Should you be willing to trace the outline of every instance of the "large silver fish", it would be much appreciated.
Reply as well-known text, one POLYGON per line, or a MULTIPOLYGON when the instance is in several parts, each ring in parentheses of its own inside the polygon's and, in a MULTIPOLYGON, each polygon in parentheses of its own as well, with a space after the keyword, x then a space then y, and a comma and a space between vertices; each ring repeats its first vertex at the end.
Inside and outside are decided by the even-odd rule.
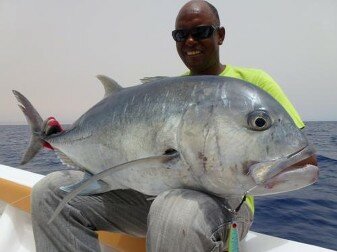
POLYGON ((44 142, 49 143, 59 155, 64 162, 96 175, 75 185, 63 186, 63 190, 71 192, 64 200, 63 204, 79 193, 88 194, 117 189, 133 189, 148 195, 156 195, 171 188, 190 188, 207 192, 223 197, 239 197, 247 193, 254 195, 265 195, 298 189, 315 182, 318 177, 318 168, 310 164, 300 168, 291 166, 313 155, 315 151, 309 143, 302 130, 298 129, 284 108, 266 92, 251 84, 237 79, 214 76, 205 76, 166 78, 152 81, 146 84, 125 88, 120 87, 116 82, 104 76, 98 76, 104 85, 106 92, 105 97, 77 120, 70 128, 62 133, 46 136, 43 131, 43 120, 26 98, 17 91, 13 91, 32 129, 32 136, 30 145, 23 160, 25 164, 38 152, 44 142))

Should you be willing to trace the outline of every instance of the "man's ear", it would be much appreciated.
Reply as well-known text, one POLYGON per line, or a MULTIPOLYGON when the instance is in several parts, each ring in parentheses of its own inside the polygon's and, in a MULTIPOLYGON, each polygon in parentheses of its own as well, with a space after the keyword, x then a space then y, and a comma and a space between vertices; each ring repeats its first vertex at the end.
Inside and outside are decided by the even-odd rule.
POLYGON ((225 38, 225 29, 224 27, 220 27, 218 30, 218 37, 219 35, 218 45, 222 45, 223 42, 225 38))

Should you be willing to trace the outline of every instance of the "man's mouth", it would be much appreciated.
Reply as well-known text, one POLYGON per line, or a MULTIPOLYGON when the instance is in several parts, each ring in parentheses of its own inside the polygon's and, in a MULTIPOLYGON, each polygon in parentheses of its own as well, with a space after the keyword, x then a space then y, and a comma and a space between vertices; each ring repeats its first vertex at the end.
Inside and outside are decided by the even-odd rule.
POLYGON ((193 56, 201 54, 201 51, 199 50, 194 50, 192 51, 188 51, 186 52, 187 56, 193 56))

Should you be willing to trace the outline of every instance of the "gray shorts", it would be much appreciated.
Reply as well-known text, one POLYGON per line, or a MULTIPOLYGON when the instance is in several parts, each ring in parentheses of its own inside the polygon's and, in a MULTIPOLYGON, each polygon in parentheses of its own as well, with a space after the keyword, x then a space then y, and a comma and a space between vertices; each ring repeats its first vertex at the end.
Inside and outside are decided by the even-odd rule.
MULTIPOLYGON (((117 190, 89 196, 78 196, 66 205, 59 215, 51 224, 47 224, 53 212, 66 193, 58 188, 63 185, 68 185, 82 179, 84 173, 77 171, 60 171, 47 176, 34 186, 32 196, 32 219, 37 251, 100 251, 96 231, 102 230, 125 233, 133 236, 146 237, 147 241, 147 251, 163 252, 192 251, 225 251, 229 224, 232 220, 233 215, 227 211, 228 207, 239 205, 240 199, 225 200, 199 191, 184 189, 176 189, 163 192, 153 200, 149 200, 148 196, 132 190, 117 190)), ((253 216, 247 205, 243 204, 237 216, 240 239, 244 238, 252 224, 253 216)))

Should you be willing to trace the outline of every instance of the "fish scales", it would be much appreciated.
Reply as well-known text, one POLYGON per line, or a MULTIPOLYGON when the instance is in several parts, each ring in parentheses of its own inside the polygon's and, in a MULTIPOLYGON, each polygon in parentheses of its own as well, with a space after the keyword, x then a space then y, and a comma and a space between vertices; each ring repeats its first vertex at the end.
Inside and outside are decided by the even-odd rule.
MULTIPOLYGON (((194 89, 196 85, 192 82, 187 84, 174 82, 171 84, 165 84, 164 88, 160 85, 146 84, 142 90, 138 88, 132 88, 123 90, 102 100, 77 121, 69 132, 69 134, 65 133, 60 140, 60 138, 50 140, 54 146, 58 147, 58 141, 66 142, 67 137, 71 143, 75 138, 78 139, 78 135, 89 134, 93 135, 91 139, 83 139, 83 141, 94 141, 102 136, 100 143, 106 146, 111 146, 116 142, 119 147, 126 135, 134 141, 138 142, 147 138, 154 139, 153 135, 158 132, 152 128, 160 128, 172 118, 172 129, 177 124, 182 111, 192 103, 198 102, 198 97, 192 97, 188 95, 190 89, 194 89), (178 97, 166 96, 166 88, 169 93, 172 89, 180 94, 178 97), (144 99, 147 95, 148 100, 142 108, 144 99), (139 134, 141 130, 147 133, 143 135, 139 134), (166 109, 164 114, 161 108, 165 106, 166 109), (126 107, 125 104, 130 104, 133 99, 133 104, 126 107), (171 100, 175 97, 174 104, 171 100), (177 90, 181 86, 185 87, 177 90), (132 128, 137 130, 133 131, 132 128)), ((199 86, 199 97, 203 92, 203 88, 199 86)), ((78 147, 83 149, 83 143, 78 141, 78 147)), ((71 146, 71 150, 65 154, 69 155, 75 146, 71 146)), ((117 155, 112 153, 111 156, 114 157, 117 155)), ((161 153, 165 150, 157 150, 161 153)), ((173 129, 171 134, 175 134, 173 129)), ((140 158, 138 156, 133 158, 140 158)))

